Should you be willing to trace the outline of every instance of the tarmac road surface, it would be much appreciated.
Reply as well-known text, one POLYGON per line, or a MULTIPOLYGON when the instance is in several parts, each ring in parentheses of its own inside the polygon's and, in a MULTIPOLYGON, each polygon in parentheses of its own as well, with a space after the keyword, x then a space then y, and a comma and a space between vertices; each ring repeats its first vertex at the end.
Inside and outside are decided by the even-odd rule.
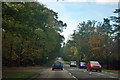
POLYGON ((60 60, 61 62, 62 63, 64 68, 62 69, 64 70, 58 69, 52 70, 52 68, 51 67, 46 69, 43 69, 39 76, 38 75, 37 79, 42 80, 47 80, 45 79, 51 80, 49 79, 54 80, 52 79, 57 80, 55 79, 59 80, 64 79, 71 80, 69 79, 74 80, 120 80, 120 74, 119 74, 108 72, 103 71, 101 72, 97 71, 99 72, 93 71, 88 71, 85 69, 80 69, 76 67, 71 67, 63 61, 62 62, 61 58, 59 58, 59 62, 60 60))

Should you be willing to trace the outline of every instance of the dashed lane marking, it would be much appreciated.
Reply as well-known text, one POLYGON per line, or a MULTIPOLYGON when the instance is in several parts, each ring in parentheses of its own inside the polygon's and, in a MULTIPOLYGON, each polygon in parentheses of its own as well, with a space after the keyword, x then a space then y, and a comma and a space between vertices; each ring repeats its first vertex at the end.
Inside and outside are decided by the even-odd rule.
POLYGON ((119 77, 108 76, 111 78, 117 78, 119 77))
MULTIPOLYGON (((106 75, 101 73, 100 73, 96 73, 100 75, 106 75)), ((118 77, 108 76, 111 78, 116 78, 118 77)), ((96 75, 96 74, 95 73, 95 75, 96 75)))
POLYGON ((79 80, 74 76, 67 70, 66 70, 69 74, 73 76, 73 78, 76 78, 74 79, 79 80))
POLYGON ((109 74, 113 74, 115 73, 111 73, 109 74))
POLYGON ((88 73, 91 74, 91 72, 88 73))
POLYGON ((73 75, 71 73, 68 74, 73 75))
POLYGON ((74 79, 78 80, 74 75, 73 78, 76 78, 74 79))
POLYGON ((106 71, 105 73, 107 73, 106 71))
POLYGON ((103 75, 105 74, 99 73, 96 74, 103 75))

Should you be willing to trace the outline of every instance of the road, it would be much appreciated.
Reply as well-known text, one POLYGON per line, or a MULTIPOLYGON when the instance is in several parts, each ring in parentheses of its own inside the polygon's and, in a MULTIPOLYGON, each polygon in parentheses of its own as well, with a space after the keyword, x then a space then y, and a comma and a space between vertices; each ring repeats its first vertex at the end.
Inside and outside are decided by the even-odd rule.
POLYGON ((116 74, 117 73, 106 72, 104 71, 100 72, 90 71, 90 72, 85 69, 80 69, 76 67, 71 67, 63 61, 60 59, 60 60, 62 63, 64 67, 64 70, 62 70, 56 69, 52 71, 51 68, 43 69, 42 73, 41 71, 40 74, 41 75, 37 76, 37 79, 41 80, 52 79, 56 79, 54 80, 59 79, 59 80, 62 79, 67 79, 71 80, 69 79, 74 80, 83 80, 81 79, 86 80, 120 80, 120 76, 119 78, 120 75, 116 74))

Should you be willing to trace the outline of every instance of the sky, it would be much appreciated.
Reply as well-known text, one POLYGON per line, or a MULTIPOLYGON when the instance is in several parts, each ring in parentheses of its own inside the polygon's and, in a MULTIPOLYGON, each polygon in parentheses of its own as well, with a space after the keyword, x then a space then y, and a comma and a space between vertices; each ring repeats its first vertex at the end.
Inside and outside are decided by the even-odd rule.
POLYGON ((67 23, 67 28, 60 34, 63 35, 65 38, 65 42, 70 39, 70 35, 74 32, 73 31, 77 29, 77 25, 82 22, 84 21, 87 22, 87 20, 96 20, 98 22, 103 22, 103 18, 109 18, 111 16, 117 16, 117 14, 113 13, 114 10, 118 8, 118 2, 120 2, 120 0, 58 0, 60 1, 54 0, 39 0, 37 1, 43 4, 48 8, 53 10, 54 11, 58 13, 58 18, 59 16, 58 20, 62 20, 65 23, 67 23))

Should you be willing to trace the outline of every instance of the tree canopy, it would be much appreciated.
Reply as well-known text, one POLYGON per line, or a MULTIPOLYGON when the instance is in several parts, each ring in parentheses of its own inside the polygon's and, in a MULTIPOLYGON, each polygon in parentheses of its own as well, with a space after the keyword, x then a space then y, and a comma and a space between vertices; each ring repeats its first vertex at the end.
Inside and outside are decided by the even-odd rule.
POLYGON ((62 42, 64 37, 59 34, 63 31, 63 29, 67 27, 67 24, 60 20, 58 20, 58 14, 52 10, 37 2, 17 2, 19 3, 13 2, 3 2, 2 5, 2 43, 3 47, 2 45, 3 52, 2 50, 3 56, 3 66, 17 66, 24 65, 24 66, 36 64, 36 65, 40 65, 45 63, 47 62, 46 57, 47 55, 49 58, 49 60, 56 57, 60 52, 59 51, 61 47, 61 42, 62 42))
MULTIPOLYGON (((79 62, 80 61, 85 61, 87 62, 91 60, 95 60, 99 61, 102 64, 104 68, 111 69, 119 69, 120 61, 119 56, 120 58, 119 50, 120 52, 119 48, 118 43, 119 45, 119 38, 120 34, 119 30, 120 26, 119 23, 120 17, 112 16, 110 18, 106 18, 102 19, 105 21, 101 22, 98 22, 94 20, 93 21, 89 20, 86 22, 84 21, 78 24, 77 28, 71 36, 72 38, 72 40, 68 40, 64 49, 64 55, 67 55, 62 57, 64 57, 64 60, 75 60, 79 62), (110 20, 115 22, 115 24, 110 24, 110 20), (75 54, 77 55, 74 55, 75 54), (70 55, 72 56, 69 56, 70 55)), ((120 11, 118 8, 117 10, 116 8, 115 13, 119 13, 120 11)))

